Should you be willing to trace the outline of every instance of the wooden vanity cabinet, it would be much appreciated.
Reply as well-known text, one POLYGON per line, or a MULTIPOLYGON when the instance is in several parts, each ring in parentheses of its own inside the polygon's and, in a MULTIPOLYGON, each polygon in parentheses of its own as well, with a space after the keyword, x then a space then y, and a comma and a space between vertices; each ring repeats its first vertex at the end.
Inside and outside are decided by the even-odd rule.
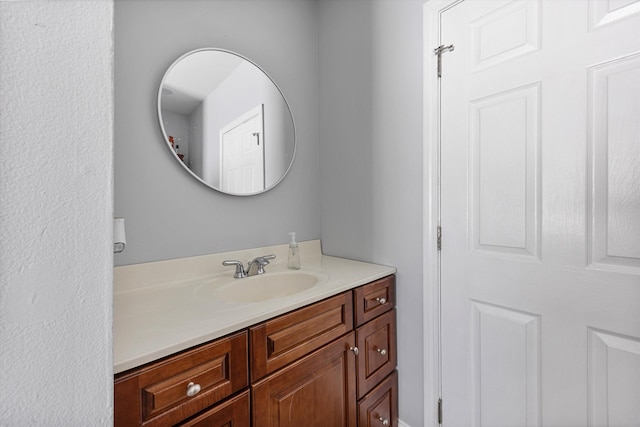
POLYGON ((397 383, 396 360, 395 279, 392 275, 263 322, 240 332, 117 375, 115 379, 115 426, 248 427, 321 427, 328 426, 356 427, 397 426, 397 383), (199 386, 199 391, 192 394, 194 384, 199 386))
POLYGON ((395 276, 390 276, 276 318, 250 328, 251 357, 252 427, 335 426, 351 427, 360 426, 397 426, 396 320, 394 307, 395 293, 395 276))

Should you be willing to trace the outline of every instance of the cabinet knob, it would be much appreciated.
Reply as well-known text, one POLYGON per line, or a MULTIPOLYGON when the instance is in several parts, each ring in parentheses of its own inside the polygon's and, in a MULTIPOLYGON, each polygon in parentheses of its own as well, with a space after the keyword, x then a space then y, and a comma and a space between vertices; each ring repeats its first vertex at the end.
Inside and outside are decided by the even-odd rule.
POLYGON ((358 347, 350 347, 349 350, 353 352, 356 356, 359 354, 359 350, 358 347))
POLYGON ((195 382, 190 382, 187 386, 187 395, 188 397, 192 397, 196 395, 201 391, 201 386, 198 384, 193 383, 195 382))
POLYGON ((386 355, 387 352, 386 349, 377 349, 376 351, 381 355, 383 356, 386 355))
POLYGON ((376 300, 379 304, 383 305, 384 304, 387 302, 386 298, 382 297, 384 298, 377 297, 379 298, 376 298, 376 300))
POLYGON ((390 424, 388 419, 385 419, 381 417, 380 416, 379 420, 383 426, 389 426, 390 424))

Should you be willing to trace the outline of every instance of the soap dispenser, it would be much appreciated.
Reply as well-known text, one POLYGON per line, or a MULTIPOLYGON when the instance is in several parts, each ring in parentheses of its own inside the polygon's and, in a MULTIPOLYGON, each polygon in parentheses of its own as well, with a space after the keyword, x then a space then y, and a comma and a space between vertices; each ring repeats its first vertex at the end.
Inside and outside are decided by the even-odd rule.
POLYGON ((291 232, 287 234, 289 234, 291 238, 289 245, 288 258, 288 262, 287 267, 290 269, 296 270, 300 269, 300 259, 299 248, 297 243, 295 239, 296 239, 296 232, 291 232))

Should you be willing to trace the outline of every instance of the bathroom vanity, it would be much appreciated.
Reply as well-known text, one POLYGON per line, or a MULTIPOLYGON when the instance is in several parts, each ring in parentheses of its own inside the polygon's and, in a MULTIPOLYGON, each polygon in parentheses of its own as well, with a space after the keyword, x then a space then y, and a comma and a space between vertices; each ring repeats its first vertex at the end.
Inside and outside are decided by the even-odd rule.
POLYGON ((395 297, 395 268, 329 257, 321 255, 319 242, 305 242, 301 245, 302 269, 297 272, 286 271, 286 245, 255 250, 117 268, 114 304, 115 426, 316 426, 380 426, 397 425, 397 395, 395 297), (276 257, 263 276, 271 276, 286 283, 292 278, 312 276, 318 279, 313 285, 283 296, 246 292, 240 297, 227 291, 228 287, 261 285, 268 288, 277 282, 246 279, 227 280, 234 271, 218 270, 222 258, 249 259, 272 252, 276 257), (185 265, 190 273, 184 277, 185 265), (157 277, 165 277, 160 285, 157 277), (251 301, 239 301, 246 296, 251 301))

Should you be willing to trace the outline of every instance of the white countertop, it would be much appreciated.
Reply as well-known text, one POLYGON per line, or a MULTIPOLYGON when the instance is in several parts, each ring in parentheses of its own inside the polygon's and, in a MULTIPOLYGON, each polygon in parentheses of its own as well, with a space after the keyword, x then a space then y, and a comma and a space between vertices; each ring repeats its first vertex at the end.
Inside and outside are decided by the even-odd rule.
MULTIPOLYGON (((201 344, 339 293, 395 273, 396 268, 321 255, 320 241, 300 242, 301 271, 323 278, 314 287, 290 296, 276 298, 256 303, 230 303, 218 300, 214 297, 217 278, 233 277, 234 267, 222 267, 221 262, 227 259, 237 259, 245 263, 256 256, 275 254, 276 258, 265 269, 264 277, 270 273, 289 274, 286 266, 288 245, 283 245, 195 257, 118 267, 114 268, 114 300, 113 339, 114 373, 119 373, 194 346, 201 344)), ((249 279, 233 279, 240 281, 249 279)))

